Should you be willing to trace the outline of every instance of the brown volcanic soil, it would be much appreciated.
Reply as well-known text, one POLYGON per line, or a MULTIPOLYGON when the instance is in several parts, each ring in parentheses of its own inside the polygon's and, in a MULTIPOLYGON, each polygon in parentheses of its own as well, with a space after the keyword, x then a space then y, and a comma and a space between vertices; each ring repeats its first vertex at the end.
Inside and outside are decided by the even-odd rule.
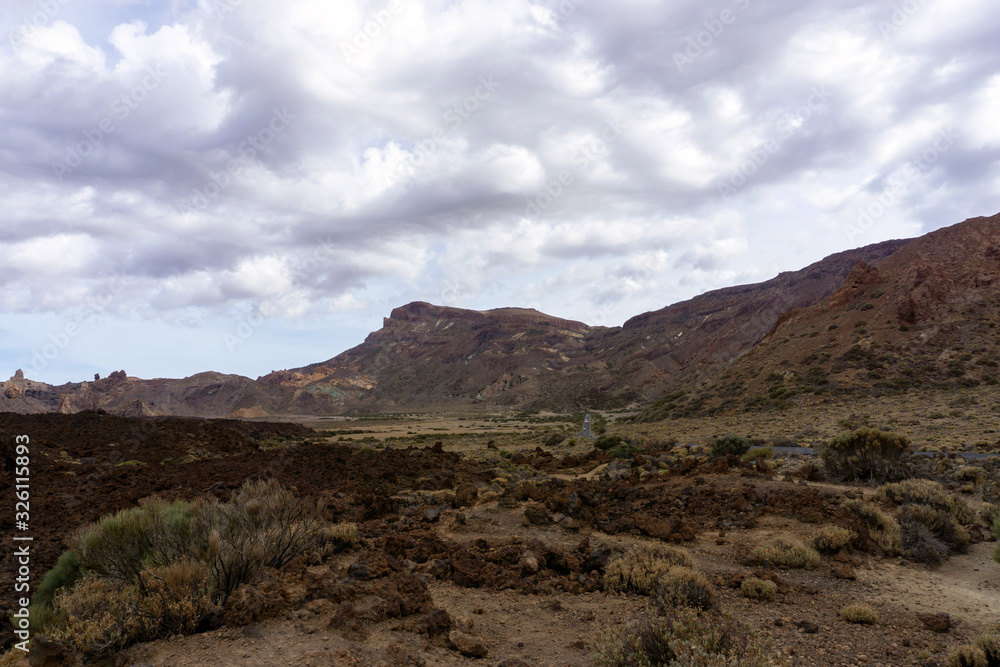
MULTIPOLYGON (((173 499, 208 493, 224 498, 246 478, 273 476, 299 493, 326 498, 331 521, 357 521, 359 538, 353 550, 325 562, 297 560, 282 572, 268 574, 256 585, 264 605, 253 607, 253 596, 234 605, 220 630, 135 647, 121 660, 157 665, 330 665, 485 664, 459 654, 447 639, 449 629, 464 628, 489 648, 489 666, 514 657, 530 665, 583 665, 593 650, 596 631, 649 613, 647 599, 604 591, 603 566, 611 556, 643 542, 666 541, 687 549, 716 586, 722 608, 748 624, 792 665, 921 664, 920 651, 940 662, 948 646, 967 641, 999 611, 990 543, 981 543, 937 570, 885 559, 839 506, 845 498, 869 493, 865 488, 809 484, 733 459, 677 458, 658 440, 627 465, 577 444, 578 456, 555 456, 543 449, 525 449, 508 460, 473 437, 477 451, 463 454, 463 439, 449 438, 449 451, 440 447, 375 450, 322 441, 300 426, 172 419, 133 420, 86 412, 78 415, 0 416, 2 443, 23 432, 32 436, 32 531, 35 538, 34 585, 56 558, 68 531, 156 492, 173 499), (746 559, 751 547, 778 534, 809 541, 825 522, 853 527, 861 536, 846 553, 827 558, 817 571, 763 570, 746 559), (774 603, 750 603, 733 586, 751 572, 777 581, 780 593, 774 603), (859 600, 873 605, 881 619, 874 627, 848 625, 836 617, 840 607, 859 600), (944 636, 925 629, 915 614, 942 611, 952 614, 957 626, 944 636), (835 568, 854 572, 855 580, 836 578, 835 568), (801 632, 801 621, 816 623, 817 633, 801 632), (114 465, 131 459, 147 465, 114 465)), ((2 532, 12 533, 11 511, 4 510, 2 532)), ((11 497, 7 471, 0 494, 11 497)), ((5 552, 0 568, 10 572, 11 560, 5 552)))

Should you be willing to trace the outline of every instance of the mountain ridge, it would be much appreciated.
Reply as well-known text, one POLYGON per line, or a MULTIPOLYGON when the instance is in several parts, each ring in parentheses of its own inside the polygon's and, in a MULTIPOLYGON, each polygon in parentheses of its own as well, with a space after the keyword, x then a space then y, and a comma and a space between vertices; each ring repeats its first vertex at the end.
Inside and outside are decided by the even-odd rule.
POLYGON ((857 265, 881 262, 911 243, 912 239, 887 241, 830 255, 799 270, 783 272, 767 281, 712 290, 685 301, 634 316, 619 327, 601 327, 545 314, 531 308, 507 307, 478 311, 417 301, 394 308, 378 330, 372 332, 360 344, 322 362, 269 373, 256 379, 209 371, 178 379, 139 379, 119 371, 94 382, 70 383, 56 387, 15 377, 0 385, 0 410, 20 412, 74 412, 98 409, 127 416, 184 416, 257 418, 271 416, 355 414, 364 412, 466 410, 500 406, 525 410, 565 410, 640 407, 679 387, 714 375, 746 354, 793 312, 815 305, 840 290, 857 265))

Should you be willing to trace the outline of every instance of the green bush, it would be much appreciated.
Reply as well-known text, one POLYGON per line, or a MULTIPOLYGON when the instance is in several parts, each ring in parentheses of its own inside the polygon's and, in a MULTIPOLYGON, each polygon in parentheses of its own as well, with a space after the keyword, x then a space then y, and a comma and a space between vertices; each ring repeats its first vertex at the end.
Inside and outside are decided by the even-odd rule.
POLYGON ((598 633, 595 643, 598 651, 590 657, 593 667, 651 667, 679 665, 689 666, 766 667, 776 664, 765 656, 764 651, 746 626, 714 612, 698 612, 688 609, 675 609, 665 616, 632 622, 598 633))
POLYGON ((773 601, 776 598, 777 586, 774 582, 753 577, 748 577, 741 582, 740 590, 743 596, 755 600, 773 601))
POLYGON ((60 589, 72 587, 82 576, 82 567, 76 553, 72 551, 67 551, 61 554, 52 570, 45 574, 34 595, 32 601, 34 605, 50 606, 55 595, 60 589))
POLYGON ((821 562, 819 553, 798 541, 782 538, 777 538, 769 543, 753 549, 752 554, 753 558, 759 562, 769 561, 778 566, 793 568, 815 569, 821 562))
POLYGON ((841 618, 849 623, 860 624, 875 624, 879 618, 876 613, 870 606, 863 604, 856 604, 842 608, 840 612, 841 618))
POLYGON ((949 514, 963 525, 974 525, 977 521, 976 512, 962 499, 951 494, 938 483, 930 480, 920 479, 909 479, 901 482, 882 485, 876 490, 875 498, 888 500, 896 505, 925 505, 949 514))
POLYGON ((904 437, 867 427, 836 437, 820 453, 827 470, 833 477, 848 481, 867 480, 884 482, 903 478, 905 474, 903 455, 908 451, 909 441, 904 437))
POLYGON ((761 447, 753 447, 741 456, 744 461, 753 461, 759 459, 772 459, 775 455, 774 447, 766 446, 761 447))
POLYGON ((350 524, 327 525, 322 518, 323 506, 297 498, 273 480, 246 483, 224 504, 213 498, 193 503, 170 502, 154 497, 143 501, 138 507, 117 512, 77 531, 70 541, 71 547, 44 578, 32 602, 32 618, 36 631, 42 631, 86 654, 107 654, 134 643, 192 631, 210 616, 217 614, 230 594, 264 567, 280 568, 297 555, 314 551, 321 557, 354 542, 357 526, 350 524))
POLYGON ((664 614, 668 609, 676 607, 688 607, 705 610, 712 608, 715 603, 715 595, 713 587, 702 574, 693 569, 685 567, 670 567, 661 579, 659 586, 654 595, 654 601, 659 611, 664 614))
POLYGON ((607 451, 615 447, 623 442, 623 437, 616 435, 604 434, 597 437, 594 441, 594 446, 601 450, 607 451))
POLYGON ((718 457, 730 455, 742 456, 748 452, 752 444, 750 440, 744 437, 731 434, 719 439, 717 439, 710 449, 710 457, 718 457))
POLYGON ((608 453, 611 457, 620 459, 629 458, 635 455, 640 450, 634 445, 624 442, 608 450, 608 453))
POLYGON ((899 555, 903 549, 900 525, 895 518, 872 503, 859 500, 849 500, 842 505, 857 516, 868 531, 871 538, 887 555, 899 555))
POLYGON ((556 432, 551 434, 546 437, 543 443, 545 447, 554 447, 558 445, 566 439, 566 435, 561 432, 556 432))
POLYGON ((88 573, 144 588, 141 575, 149 566, 163 566, 190 555, 199 555, 206 543, 195 533, 194 516, 190 506, 182 501, 170 503, 156 496, 143 501, 140 506, 120 511, 81 529, 70 540, 71 550, 77 555, 81 567, 88 573))
POLYGON ((677 548, 656 544, 638 546, 609 562, 605 569, 605 583, 610 589, 625 592, 633 592, 643 595, 652 595, 658 590, 663 579, 671 569, 679 567, 690 569, 695 568, 695 563, 687 553, 677 548))
POLYGON ((994 517, 992 525, 992 532, 994 539, 998 541, 998 545, 994 548, 993 558, 1000 564, 1000 511, 998 511, 994 517))
POLYGON ((820 553, 835 553, 848 544, 857 537, 853 531, 833 525, 824 525, 821 529, 819 534, 814 538, 813 545, 820 553))

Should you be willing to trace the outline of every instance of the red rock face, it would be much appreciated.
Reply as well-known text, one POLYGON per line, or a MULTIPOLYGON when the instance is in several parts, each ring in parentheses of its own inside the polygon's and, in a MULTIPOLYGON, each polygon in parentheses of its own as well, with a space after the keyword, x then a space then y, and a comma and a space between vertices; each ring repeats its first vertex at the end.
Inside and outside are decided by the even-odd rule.
MULTIPOLYGON (((737 401, 766 396, 775 386, 777 375, 786 378, 778 384, 801 393, 884 393, 922 387, 963 386, 998 382, 995 363, 1000 351, 1000 215, 987 218, 975 218, 916 239, 879 261, 856 267, 840 290, 814 306, 789 313, 751 352, 728 369, 729 382, 744 384, 744 393, 737 401), (820 382, 804 379, 809 373, 820 382)), ((709 397, 707 405, 720 404, 720 397, 709 397)))

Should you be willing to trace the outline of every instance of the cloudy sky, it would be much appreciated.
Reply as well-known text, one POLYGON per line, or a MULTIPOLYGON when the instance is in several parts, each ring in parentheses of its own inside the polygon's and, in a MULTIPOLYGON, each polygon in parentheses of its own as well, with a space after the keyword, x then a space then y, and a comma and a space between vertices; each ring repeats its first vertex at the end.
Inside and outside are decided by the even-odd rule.
POLYGON ((478 309, 518 305, 605 326, 715 288, 767 279, 844 249, 914 235, 1000 209, 1000 13, 991 0, 322 0, 11 0, 0 8, 0 355, 7 370, 57 384, 121 369, 141 377, 180 377, 208 369, 254 376, 326 359, 361 342, 394 307, 415 300, 478 309))

